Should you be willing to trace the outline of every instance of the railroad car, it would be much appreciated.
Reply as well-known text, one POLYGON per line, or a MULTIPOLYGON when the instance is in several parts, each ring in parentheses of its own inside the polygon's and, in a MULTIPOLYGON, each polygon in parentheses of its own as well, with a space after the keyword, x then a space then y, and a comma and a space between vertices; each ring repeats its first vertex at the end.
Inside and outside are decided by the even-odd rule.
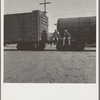
MULTIPOLYGON (((96 16, 93 16, 89 17, 84 17, 68 18, 59 18, 57 22, 57 29, 60 34, 60 35, 63 39, 64 30, 67 30, 71 35, 71 44, 69 48, 69 49, 74 50, 84 50, 84 49, 86 45, 86 44, 90 44, 95 43, 96 45, 96 16)), ((64 49, 64 48, 61 43, 61 41, 59 41, 57 45, 57 50, 60 50, 64 49)))
POLYGON ((34 10, 34 11, 26 13, 9 14, 4 15, 4 44, 17 44, 17 49, 20 50, 32 49, 35 50, 43 50, 45 47, 45 43, 47 42, 48 24, 48 18, 45 13, 42 13, 44 12, 38 10, 34 10))

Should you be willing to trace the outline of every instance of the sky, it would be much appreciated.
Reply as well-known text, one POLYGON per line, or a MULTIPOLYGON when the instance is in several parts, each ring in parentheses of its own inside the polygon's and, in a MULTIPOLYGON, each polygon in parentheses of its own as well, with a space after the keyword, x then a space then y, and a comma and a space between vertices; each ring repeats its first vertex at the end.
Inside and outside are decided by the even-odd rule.
MULTIPOLYGON (((96 0, 47 0, 47 2, 51 2, 51 4, 48 4, 47 7, 47 15, 49 19, 49 31, 50 33, 54 32, 54 31, 56 28, 57 27, 53 24, 56 24, 58 19, 61 18, 77 17, 93 16, 96 16, 96 0)), ((44 2, 44 0, 4 0, 4 14, 22 13, 27 12, 31 12, 33 10, 39 10, 43 11, 44 10, 44 6, 42 5, 40 5, 38 4, 44 2)))

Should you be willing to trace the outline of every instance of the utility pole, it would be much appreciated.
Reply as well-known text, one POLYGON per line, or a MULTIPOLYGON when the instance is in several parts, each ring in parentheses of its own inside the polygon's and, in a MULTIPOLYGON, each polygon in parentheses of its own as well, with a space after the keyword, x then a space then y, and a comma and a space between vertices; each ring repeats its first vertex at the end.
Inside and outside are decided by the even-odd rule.
POLYGON ((46 14, 47 13, 46 10, 46 6, 47 4, 51 4, 51 2, 46 2, 46 0, 44 0, 44 3, 40 3, 40 5, 44 5, 44 13, 46 14))

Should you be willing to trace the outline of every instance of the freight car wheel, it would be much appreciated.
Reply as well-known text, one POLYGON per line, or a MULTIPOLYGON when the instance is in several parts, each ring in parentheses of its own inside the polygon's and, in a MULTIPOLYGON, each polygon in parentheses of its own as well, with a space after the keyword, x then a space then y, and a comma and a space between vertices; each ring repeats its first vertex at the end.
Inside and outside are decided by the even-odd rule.
POLYGON ((18 43, 17 46, 17 50, 30 50, 30 45, 27 44, 29 43, 18 43))
POLYGON ((41 51, 44 50, 45 46, 45 44, 41 42, 40 42, 38 46, 37 45, 37 50, 41 51))
POLYGON ((85 45, 83 44, 79 44, 81 45, 76 45, 75 50, 78 51, 83 51, 85 47, 85 45))
POLYGON ((17 47, 17 50, 36 50, 37 49, 37 45, 32 43, 18 43, 16 47, 17 47))
POLYGON ((58 51, 62 51, 63 49, 62 41, 59 41, 57 45, 56 44, 56 48, 58 51))

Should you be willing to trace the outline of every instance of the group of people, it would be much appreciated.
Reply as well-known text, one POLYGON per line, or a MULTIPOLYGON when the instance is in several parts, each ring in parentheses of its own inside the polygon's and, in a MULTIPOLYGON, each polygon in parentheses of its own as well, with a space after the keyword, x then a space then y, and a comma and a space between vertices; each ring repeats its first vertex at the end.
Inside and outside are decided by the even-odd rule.
MULTIPOLYGON (((70 46, 71 42, 70 43, 71 37, 70 33, 66 30, 64 30, 64 32, 61 37, 60 33, 56 30, 55 31, 52 36, 51 39, 54 43, 54 45, 57 44, 58 41, 61 40, 63 41, 63 47, 65 45, 70 46)), ((46 42, 47 40, 47 33, 44 29, 41 34, 41 37, 42 41, 46 42)))
POLYGON ((63 45, 68 44, 66 45, 70 46, 71 42, 70 43, 71 37, 70 33, 66 30, 65 29, 63 34, 61 35, 63 35, 62 38, 60 34, 56 29, 55 32, 53 34, 52 39, 53 37, 55 42, 55 39, 57 43, 58 40, 63 40, 63 45))

